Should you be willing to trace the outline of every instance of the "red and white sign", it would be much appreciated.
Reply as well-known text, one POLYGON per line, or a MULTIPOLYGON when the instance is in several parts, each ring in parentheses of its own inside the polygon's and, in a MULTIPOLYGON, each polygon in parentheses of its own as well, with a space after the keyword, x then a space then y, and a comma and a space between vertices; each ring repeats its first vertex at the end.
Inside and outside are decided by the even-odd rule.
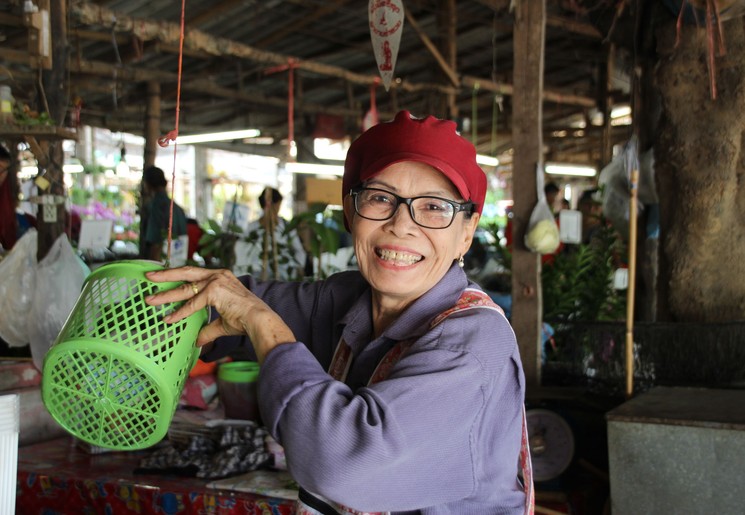
POLYGON ((401 0, 369 0, 368 9, 371 39, 378 68, 384 87, 388 91, 394 72, 404 21, 404 8, 401 0))

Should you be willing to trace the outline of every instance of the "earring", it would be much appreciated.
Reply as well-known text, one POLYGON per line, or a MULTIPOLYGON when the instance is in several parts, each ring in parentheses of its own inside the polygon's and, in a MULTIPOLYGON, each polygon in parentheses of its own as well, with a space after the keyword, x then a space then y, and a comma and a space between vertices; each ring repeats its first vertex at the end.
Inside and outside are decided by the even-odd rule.
POLYGON ((458 260, 458 265, 460 268, 464 268, 464 259, 463 255, 461 255, 458 260))

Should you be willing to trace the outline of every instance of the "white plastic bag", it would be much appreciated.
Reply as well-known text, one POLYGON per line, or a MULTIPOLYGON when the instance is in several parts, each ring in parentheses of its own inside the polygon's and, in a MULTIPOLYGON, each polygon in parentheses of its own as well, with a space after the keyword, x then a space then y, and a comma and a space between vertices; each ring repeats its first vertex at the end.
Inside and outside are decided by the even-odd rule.
POLYGON ((559 229, 546 199, 544 187, 543 173, 543 169, 540 164, 536 170, 536 176, 537 194, 538 200, 531 214, 526 232, 524 238, 524 244, 530 251, 542 254, 551 254, 557 250, 560 244, 560 234, 559 229))
POLYGON ((624 239, 628 239, 630 216, 630 207, 631 187, 630 183, 631 171, 635 169, 639 170, 637 217, 642 212, 646 205, 656 204, 658 200, 654 175, 654 156, 652 148, 638 156, 637 139, 634 137, 626 143, 623 151, 601 170, 598 183, 602 190, 602 196, 603 214, 624 239))
POLYGON ((54 342, 77 301, 85 279, 90 271, 75 253, 66 235, 62 234, 56 240, 47 254, 38 265, 36 278, 37 286, 29 312, 27 330, 31 347, 31 353, 35 366, 41 371, 44 357, 54 342))
POLYGON ((37 231, 33 228, 26 231, 22 237, 18 240, 9 253, 0 263, 0 336, 10 347, 20 347, 28 344, 27 320, 36 287, 36 271, 37 231))

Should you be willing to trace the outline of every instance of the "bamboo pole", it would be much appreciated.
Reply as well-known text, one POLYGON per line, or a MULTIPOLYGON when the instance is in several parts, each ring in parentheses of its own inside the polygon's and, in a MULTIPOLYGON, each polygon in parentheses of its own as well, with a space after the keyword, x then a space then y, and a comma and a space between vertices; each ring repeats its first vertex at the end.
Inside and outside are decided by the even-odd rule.
POLYGON ((638 185, 639 173, 638 166, 631 170, 630 189, 629 225, 628 272, 627 304, 626 323, 626 341, 625 350, 626 372, 626 397, 630 399, 633 394, 634 363, 633 342, 634 311, 635 289, 636 261, 637 239, 637 219, 638 185))
POLYGON ((261 224, 263 228, 262 249, 262 263, 261 280, 265 282, 268 278, 268 264, 270 244, 270 234, 271 224, 270 220, 271 200, 271 190, 266 187, 263 193, 264 197, 264 211, 261 220, 261 224))

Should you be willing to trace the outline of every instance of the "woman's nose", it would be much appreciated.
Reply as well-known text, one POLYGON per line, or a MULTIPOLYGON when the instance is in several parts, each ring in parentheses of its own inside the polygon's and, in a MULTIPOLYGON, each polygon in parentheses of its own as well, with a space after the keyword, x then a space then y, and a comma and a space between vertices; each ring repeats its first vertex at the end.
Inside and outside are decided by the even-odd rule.
POLYGON ((409 206, 404 203, 399 203, 392 217, 387 221, 395 228, 409 228, 418 225, 414 222, 409 206))

